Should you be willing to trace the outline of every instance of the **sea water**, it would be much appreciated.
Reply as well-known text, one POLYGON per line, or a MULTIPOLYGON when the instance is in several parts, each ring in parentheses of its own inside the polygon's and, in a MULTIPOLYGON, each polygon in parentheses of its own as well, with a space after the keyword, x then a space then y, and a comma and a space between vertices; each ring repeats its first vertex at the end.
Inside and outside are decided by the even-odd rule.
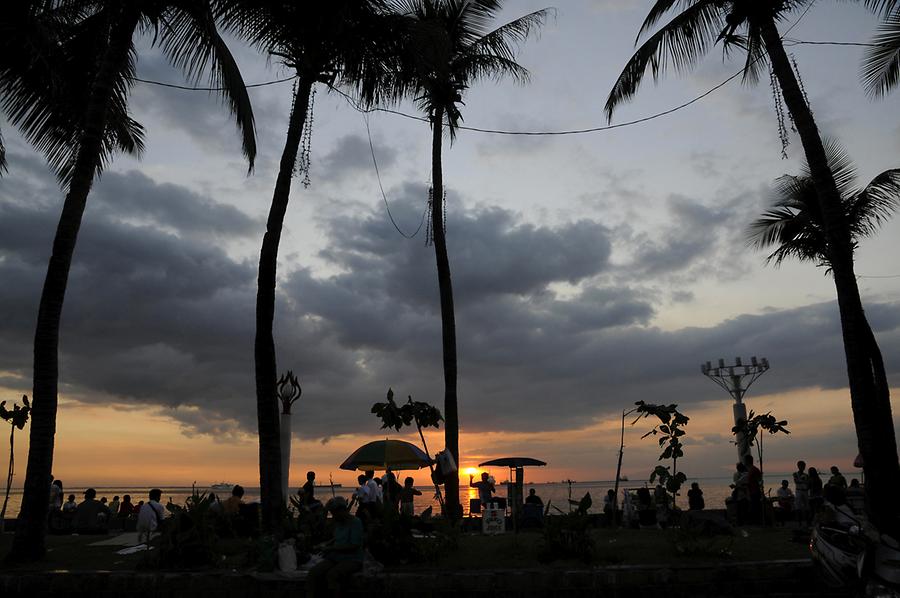
MULTIPOLYGON (((589 481, 568 483, 525 483, 525 496, 533 488, 545 505, 550 504, 551 513, 570 511, 569 499, 577 501, 589 492, 592 500, 591 512, 602 512, 603 498, 614 485, 614 481, 589 481)), ((689 478, 677 496, 677 505, 683 509, 687 509, 687 492, 692 482, 698 482, 704 493, 705 504, 708 509, 725 509, 725 499, 731 495, 731 477, 689 478)), ((116 486, 112 487, 95 487, 98 500, 104 496, 110 501, 116 496, 130 495, 133 505, 142 500, 146 501, 150 487, 116 486)), ((414 505, 417 513, 431 505, 436 515, 440 510, 434 486, 416 485, 423 495, 416 496, 414 505)), ((172 487, 158 486, 163 490, 162 503, 172 502, 181 506, 192 493, 192 487, 172 487)), ((315 497, 324 502, 333 495, 351 499, 354 487, 345 486, 334 488, 333 492, 328 486, 318 486, 315 497)), ((773 496, 782 479, 792 479, 789 473, 773 473, 765 475, 766 494, 773 496)), ((470 499, 477 498, 477 490, 463 481, 460 487, 460 499, 465 515, 469 512, 470 499)), ((6 517, 15 518, 19 511, 22 495, 21 489, 13 489, 10 494, 6 517)), ((645 486, 653 488, 647 481, 620 481, 620 496, 623 489, 635 489, 645 486)), ((244 502, 259 501, 259 488, 245 487, 244 502)), ((64 497, 74 493, 77 502, 81 501, 85 487, 66 487, 64 491, 64 497)), ((508 495, 504 484, 496 483, 496 495, 502 497, 508 495)), ((213 491, 223 500, 231 494, 227 491, 213 491)), ((209 488, 198 486, 197 491, 210 492, 209 488)))

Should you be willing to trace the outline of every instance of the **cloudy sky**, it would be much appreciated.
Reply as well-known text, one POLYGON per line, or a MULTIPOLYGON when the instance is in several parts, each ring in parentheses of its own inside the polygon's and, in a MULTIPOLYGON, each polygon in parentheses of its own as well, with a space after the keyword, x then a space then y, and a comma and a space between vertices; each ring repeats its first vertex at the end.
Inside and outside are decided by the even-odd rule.
MULTIPOLYGON (((764 256, 746 247, 745 227, 766 206, 774 178, 800 169, 802 151, 795 136, 783 161, 771 92, 766 80, 749 87, 733 82, 690 107, 651 122, 592 134, 548 137, 508 136, 462 131, 444 156, 448 240, 457 309, 462 466, 508 454, 527 454, 550 462, 531 479, 609 479, 614 473, 619 413, 637 400, 676 402, 691 419, 684 468, 693 476, 719 475, 733 467, 729 397, 700 374, 701 361, 766 355, 773 366, 750 393, 749 408, 788 418, 793 434, 770 442, 769 467, 784 470, 799 457, 817 466, 849 468, 856 452, 832 281, 808 263, 765 268, 764 256)), ((89 200, 67 294, 61 341, 61 396, 55 474, 73 484, 180 484, 224 479, 256 486, 255 405, 252 350, 256 263, 290 105, 291 83, 252 89, 260 149, 255 173, 247 177, 236 133, 216 97, 138 83, 130 100, 134 115, 147 128, 147 151, 141 160, 119 157, 97 185, 89 200)), ((360 443, 384 436, 369 409, 392 386, 399 395, 442 404, 440 321, 433 249, 398 234, 388 218, 374 171, 365 120, 339 96, 320 88, 315 97, 310 188, 295 180, 280 256, 276 334, 280 370, 293 369, 304 387, 295 415, 294 481, 309 467, 349 482, 336 466, 360 443)), ((649 2, 640 0, 562 0, 557 17, 519 55, 534 77, 529 86, 488 82, 473 86, 464 100, 466 125, 519 131, 577 129, 605 124, 601 107, 630 51, 649 2)), ((41 159, 5 126, 11 170, 0 182, 0 391, 7 400, 30 393, 33 323, 62 195, 41 159)), ((843 46, 791 45, 822 134, 839 139, 857 162, 861 183, 900 163, 899 92, 879 102, 866 98, 857 79, 862 49, 843 46)), ((430 165, 430 131, 425 123, 380 112, 370 117, 371 134, 388 203, 401 230, 415 232, 426 204, 430 165)), ((858 256, 859 283, 894 386, 900 378, 900 276, 899 218, 862 244, 858 256)), ((716 50, 696 70, 646 85, 614 118, 622 123, 671 108, 709 90, 740 68, 716 50)), ((877 21, 857 5, 821 1, 787 37, 799 40, 868 41, 877 21)), ((624 470, 635 479, 649 471, 657 454, 641 423, 628 432, 624 470)), ((232 46, 249 84, 285 77, 286 70, 235 41, 232 46)), ((181 75, 143 42, 137 75, 155 81, 183 83, 181 75)), ((543 6, 538 1, 518 0, 502 15, 504 20, 543 6)))

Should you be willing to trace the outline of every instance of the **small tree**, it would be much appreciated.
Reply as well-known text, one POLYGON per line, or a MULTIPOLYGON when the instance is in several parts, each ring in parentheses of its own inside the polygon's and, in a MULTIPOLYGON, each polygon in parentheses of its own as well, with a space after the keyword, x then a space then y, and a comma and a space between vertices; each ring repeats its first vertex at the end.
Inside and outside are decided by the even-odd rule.
POLYGON ((755 446, 760 472, 763 473, 763 441, 764 435, 759 434, 760 429, 774 435, 778 433, 791 434, 787 427, 787 420, 778 420, 768 412, 764 414, 756 414, 751 410, 747 419, 741 418, 731 430, 736 437, 734 444, 739 445, 743 450, 755 446))
POLYGON ((24 407, 14 404, 12 410, 7 410, 5 406, 7 401, 0 402, 0 418, 10 423, 11 427, 10 436, 9 463, 5 496, 2 508, 0 511, 0 533, 4 528, 4 524, 8 501, 14 474, 14 434, 16 429, 23 430, 28 420, 31 408, 27 396, 23 395, 22 400, 24 407))
MULTIPOLYGON (((439 409, 427 403, 415 401, 408 395, 408 402, 402 405, 397 405, 393 398, 394 394, 390 387, 386 396, 386 402, 373 404, 371 410, 382 422, 382 429, 392 428, 399 432, 405 426, 416 425, 425 453, 430 456, 422 429, 430 427, 439 429, 443 417, 439 409)), ((444 507, 443 498, 436 482, 435 484, 436 495, 443 510, 444 507)), ((428 464, 433 480, 434 476, 433 464, 428 464)))
POLYGON ((677 404, 661 405, 650 404, 638 400, 636 412, 640 415, 632 422, 632 426, 641 419, 653 416, 659 419, 659 423, 641 437, 655 436, 659 435, 658 443, 660 447, 665 447, 659 457, 660 461, 672 459, 672 467, 659 465, 654 468, 649 479, 650 483, 654 483, 657 479, 673 497, 673 502, 681 486, 686 480, 686 474, 677 471, 677 460, 683 456, 683 445, 680 438, 687 432, 682 428, 688 424, 689 418, 677 410, 677 404))

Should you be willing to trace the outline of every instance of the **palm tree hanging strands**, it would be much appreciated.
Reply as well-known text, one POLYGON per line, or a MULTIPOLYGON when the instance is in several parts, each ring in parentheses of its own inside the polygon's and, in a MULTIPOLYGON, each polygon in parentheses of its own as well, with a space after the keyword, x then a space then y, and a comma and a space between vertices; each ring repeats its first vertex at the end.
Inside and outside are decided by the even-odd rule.
POLYGON ((787 149, 789 145, 790 141, 789 135, 785 123, 785 115, 783 98, 781 89, 776 78, 775 72, 770 65, 770 85, 772 92, 776 117, 779 138, 781 142, 781 155, 782 159, 788 159, 787 149))
POLYGON ((316 89, 313 85, 310 92, 307 110, 306 117, 296 171, 296 175, 304 174, 302 182, 304 188, 308 188, 311 183, 309 174, 310 168, 310 161, 311 139, 314 117, 314 102, 316 89))
MULTIPOLYGON (((426 225, 425 244, 426 247, 434 245, 434 228, 432 214, 433 202, 434 198, 433 193, 433 186, 429 183, 428 191, 428 195, 426 211, 427 215, 426 225)), ((442 231, 446 237, 446 224, 447 220, 446 201, 446 189, 443 193, 442 216, 442 231)))
POLYGON ((793 69, 795 73, 800 90, 804 100, 809 108, 810 113, 813 113, 807 92, 806 92, 798 66, 794 55, 790 54, 789 56, 793 69))

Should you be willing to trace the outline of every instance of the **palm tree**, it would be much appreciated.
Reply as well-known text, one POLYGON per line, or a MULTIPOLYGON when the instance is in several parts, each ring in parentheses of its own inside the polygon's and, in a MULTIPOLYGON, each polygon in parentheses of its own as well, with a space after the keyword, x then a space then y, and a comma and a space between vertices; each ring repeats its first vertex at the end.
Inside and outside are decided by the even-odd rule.
POLYGON ((900 80, 900 4, 895 0, 867 0, 866 4, 884 15, 884 20, 878 28, 878 32, 872 40, 874 46, 867 50, 863 63, 862 74, 865 89, 872 96, 880 97, 885 95, 895 88, 900 80))
MULTIPOLYGON (((84 103, 84 110, 73 125, 76 132, 73 145, 62 149, 51 147, 45 149, 67 191, 41 296, 34 344, 34 381, 29 451, 23 499, 10 559, 31 560, 43 557, 48 503, 47 492, 52 466, 57 407, 59 327, 67 281, 82 217, 93 181, 116 148, 107 143, 110 138, 123 138, 117 131, 133 122, 115 120, 116 116, 126 115, 128 94, 133 79, 136 56, 134 35, 152 30, 154 43, 160 46, 171 62, 195 81, 211 66, 209 79, 213 87, 219 87, 242 132, 243 150, 251 165, 255 155, 255 137, 252 112, 245 86, 233 57, 217 32, 209 1, 197 0, 105 0, 83 0, 57 3, 71 12, 72 19, 61 39, 63 54, 71 56, 70 64, 60 64, 70 78, 81 77, 81 84, 67 88, 81 93, 71 101, 84 103)), ((56 6, 54 2, 43 2, 45 6, 56 6)))
MULTIPOLYGON (((830 269, 829 254, 816 192, 808 167, 799 176, 785 175, 776 180, 772 207, 750 225, 748 238, 751 245, 763 250, 775 247, 766 259, 778 267, 785 259, 792 257, 802 261, 809 261, 830 269)), ((835 142, 826 140, 825 148, 829 164, 840 192, 845 220, 850 228, 852 246, 856 248, 860 239, 871 234, 900 207, 900 169, 892 169, 881 173, 862 189, 855 187, 856 170, 847 153, 835 142)))
POLYGON ((753 82, 767 59, 778 82, 787 108, 801 140, 816 196, 838 300, 853 413, 859 448, 866 466, 868 511, 873 522, 887 532, 900 532, 893 502, 900 489, 900 465, 892 420, 889 390, 879 348, 864 312, 854 271, 852 235, 846 219, 838 185, 828 163, 826 152, 811 111, 778 31, 778 24, 794 11, 809 7, 813 0, 656 0, 640 29, 639 36, 652 28, 677 5, 684 9, 646 39, 626 65, 609 95, 604 109, 610 119, 617 106, 634 95, 649 66, 655 78, 669 66, 680 70, 694 66, 715 43, 722 42, 725 54, 737 48, 745 51, 744 80, 753 82))
MULTIPOLYGON (((277 58, 296 74, 292 108, 288 120, 287 135, 282 154, 260 253, 256 315, 255 360, 261 496, 264 529, 273 530, 279 524, 285 497, 281 497, 281 456, 277 391, 277 364, 273 329, 277 279, 276 272, 279 244, 302 139, 310 134, 308 116, 311 111, 310 99, 317 82, 330 87, 343 84, 356 88, 363 105, 399 96, 398 83, 385 63, 395 52, 397 29, 382 0, 336 0, 326 3, 299 3, 292 0, 238 0, 222 4, 218 13, 224 24, 257 48, 277 58)), ((302 155, 300 169, 308 168, 307 157, 302 155)))
MULTIPOLYGON (((395 11, 410 17, 410 50, 411 86, 419 108, 429 116, 432 128, 432 184, 431 227, 436 259, 441 310, 444 383, 445 446, 459 464, 457 385, 456 329, 452 287, 443 213, 444 191, 442 176, 442 139, 445 125, 452 143, 462 118, 460 107, 466 90, 475 81, 486 78, 500 79, 508 76, 519 82, 527 82, 529 72, 515 61, 516 48, 544 23, 551 10, 545 9, 533 12, 492 30, 489 28, 501 8, 501 0, 395 0, 395 11)), ((458 478, 455 474, 446 480, 447 510, 451 517, 460 516, 458 478)))

